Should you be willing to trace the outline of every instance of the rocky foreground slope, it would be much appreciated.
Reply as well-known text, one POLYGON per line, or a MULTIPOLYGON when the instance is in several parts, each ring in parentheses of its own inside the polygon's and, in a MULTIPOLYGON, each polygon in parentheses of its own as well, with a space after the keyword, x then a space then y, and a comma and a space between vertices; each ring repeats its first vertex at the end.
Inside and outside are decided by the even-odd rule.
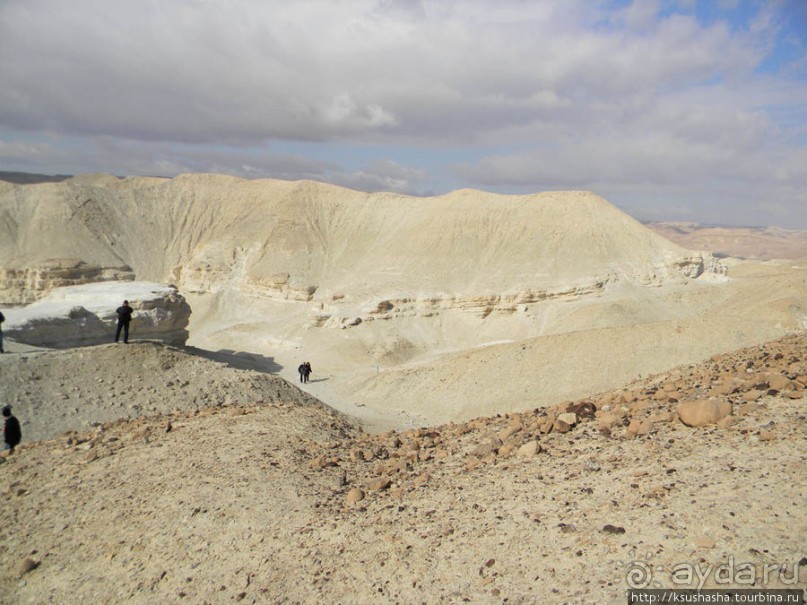
MULTIPOLYGON (((210 603, 323 602, 623 603, 629 586, 715 586, 719 565, 744 566, 731 585, 742 586, 750 569, 757 587, 807 587, 807 513, 804 392, 807 385, 807 336, 803 333, 647 378, 618 391, 537 410, 380 435, 363 434, 345 418, 312 401, 262 401, 189 409, 100 425, 90 432, 70 433, 21 447, 0 465, 0 601, 7 603, 52 602, 210 603)), ((135 366, 155 363, 144 347, 135 366)), ((109 401, 103 396, 93 405, 99 412, 109 401)), ((155 377, 174 369, 150 368, 155 377)))

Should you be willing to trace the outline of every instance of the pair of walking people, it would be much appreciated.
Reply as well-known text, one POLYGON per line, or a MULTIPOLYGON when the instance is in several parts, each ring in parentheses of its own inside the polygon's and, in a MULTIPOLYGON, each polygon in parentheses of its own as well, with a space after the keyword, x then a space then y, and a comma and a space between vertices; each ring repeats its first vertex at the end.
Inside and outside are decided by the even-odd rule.
POLYGON ((300 382, 305 383, 309 382, 309 377, 312 372, 311 363, 306 361, 298 366, 298 371, 300 375, 300 382))

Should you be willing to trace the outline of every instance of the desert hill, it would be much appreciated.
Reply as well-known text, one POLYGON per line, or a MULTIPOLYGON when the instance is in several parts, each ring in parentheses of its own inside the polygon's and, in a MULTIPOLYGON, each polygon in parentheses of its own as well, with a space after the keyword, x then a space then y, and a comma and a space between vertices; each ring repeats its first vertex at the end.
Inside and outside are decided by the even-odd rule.
MULTIPOLYGON (((629 586, 717 587, 719 565, 750 568, 756 588, 805 588, 804 442, 805 438, 804 392, 807 387, 807 342, 803 333, 644 378, 616 391, 525 412, 374 435, 363 434, 352 422, 289 388, 279 397, 255 386, 268 378, 252 371, 209 367, 208 362, 161 345, 106 346, 1 359, 3 376, 24 377, 35 367, 44 383, 59 381, 73 371, 115 379, 115 398, 104 384, 86 379, 84 405, 95 418, 109 417, 119 398, 135 399, 138 384, 170 383, 179 376, 205 377, 206 391, 232 393, 239 384, 252 402, 235 399, 207 407, 184 406, 191 394, 171 399, 179 409, 158 408, 134 419, 101 423, 91 431, 71 432, 20 446, 13 455, 0 458, 0 601, 7 603, 52 602, 197 602, 201 603, 334 602, 623 603, 629 586), (679 566, 698 564, 703 581, 693 571, 685 584, 679 566), (126 359, 116 374, 109 368, 112 358, 126 359)), ((46 398, 37 413, 54 417, 52 429, 73 430, 75 418, 60 414, 64 403, 46 398)))
POLYGON ((173 284, 191 307, 188 344, 206 352, 239 352, 255 369, 273 372, 293 382, 299 362, 312 361, 315 380, 304 387, 313 395, 376 430, 420 426, 500 412, 525 410, 618 387, 646 375, 802 330, 807 326, 807 268, 796 262, 755 262, 716 258, 708 251, 686 250, 657 234, 591 192, 553 192, 511 197, 466 189, 430 198, 364 193, 310 181, 246 180, 221 175, 183 175, 172 179, 83 175, 62 182, 25 185, 0 183, 0 301, 11 315, 16 304, 29 303, 57 287, 99 281, 117 285, 122 300, 132 279, 173 284))
POLYGON ((776 227, 730 227, 701 225, 683 222, 661 222, 647 224, 651 229, 668 239, 688 249, 703 249, 712 251, 717 255, 768 260, 777 259, 807 259, 807 232, 776 227))
POLYGON ((402 299, 434 304, 487 304, 501 296, 528 302, 564 289, 601 287, 605 280, 655 282, 680 273, 694 277, 703 270, 703 259, 669 243, 594 194, 583 192, 555 192, 523 196, 504 196, 464 190, 433 198, 363 193, 321 183, 265 180, 249 181, 217 175, 184 175, 170 180, 139 177, 120 179, 103 175, 88 175, 63 182, 23 186, 0 184, 0 236, 6 244, 0 248, 0 267, 30 272, 53 259, 77 258, 91 266, 132 269, 138 279, 170 282, 189 292, 212 293, 228 286, 267 297, 327 301, 336 296, 361 303, 402 299))
POLYGON ((25 441, 48 439, 68 430, 85 431, 105 422, 184 410, 195 410, 224 405, 246 404, 254 402, 291 402, 322 405, 318 400, 277 376, 242 369, 253 361, 247 357, 221 352, 207 358, 156 342, 137 342, 127 346, 110 344, 59 351, 40 351, 0 356, 0 374, 3 378, 3 403, 12 405, 18 414, 25 418, 25 441))

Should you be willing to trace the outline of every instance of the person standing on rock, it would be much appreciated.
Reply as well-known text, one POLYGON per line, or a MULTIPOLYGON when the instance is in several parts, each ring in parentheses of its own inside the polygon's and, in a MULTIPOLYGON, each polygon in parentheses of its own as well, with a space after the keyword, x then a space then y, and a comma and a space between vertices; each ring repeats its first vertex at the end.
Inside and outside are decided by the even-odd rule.
POLYGON ((21 442, 21 429, 19 421, 12 413, 10 406, 5 406, 2 411, 3 417, 5 418, 4 427, 4 439, 6 447, 10 454, 14 454, 14 448, 21 442))
POLYGON ((4 353, 3 343, 3 339, 2 324, 5 320, 5 318, 1 311, 0 314, 0 353, 4 353))
POLYGON ((116 344, 118 342, 122 329, 123 331, 123 342, 128 345, 129 325, 132 317, 133 311, 132 307, 129 306, 128 300, 124 300, 122 306, 117 308, 116 311, 118 318, 115 340, 116 344))

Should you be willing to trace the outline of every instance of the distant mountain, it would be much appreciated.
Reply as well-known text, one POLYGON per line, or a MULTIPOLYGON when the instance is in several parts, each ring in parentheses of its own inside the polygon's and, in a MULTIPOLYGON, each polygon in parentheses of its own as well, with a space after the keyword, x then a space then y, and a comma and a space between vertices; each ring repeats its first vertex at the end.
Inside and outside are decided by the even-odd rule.
POLYGON ((72 175, 48 175, 32 173, 5 171, 0 171, 0 180, 16 184, 33 184, 49 182, 62 182, 72 177, 72 175))
POLYGON ((750 258, 767 260, 774 259, 807 259, 807 230, 790 230, 778 227, 739 227, 707 225, 685 222, 657 222, 646 224, 650 229, 679 245, 692 250, 707 250, 720 257, 730 256, 740 258, 750 258))

